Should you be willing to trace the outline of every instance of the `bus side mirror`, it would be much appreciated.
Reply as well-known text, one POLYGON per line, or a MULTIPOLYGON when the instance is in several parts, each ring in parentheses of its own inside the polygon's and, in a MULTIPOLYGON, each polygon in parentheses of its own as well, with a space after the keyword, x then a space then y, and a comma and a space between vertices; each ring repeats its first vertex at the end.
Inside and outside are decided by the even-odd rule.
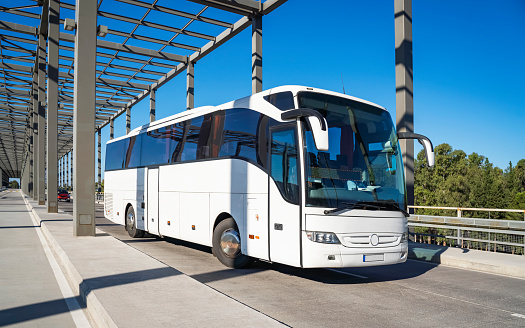
POLYGON ((317 117, 308 116, 310 117, 305 118, 307 119, 312 131, 312 133, 317 150, 322 151, 328 151, 329 146, 328 133, 328 129, 322 130, 322 127, 317 117))
POLYGON ((398 132, 398 139, 417 139, 420 144, 423 145, 425 152, 428 166, 432 168, 435 164, 435 157, 432 143, 428 137, 422 135, 409 132, 398 132))
POLYGON ((281 114, 281 119, 285 120, 296 119, 300 117, 304 117, 308 122, 311 128, 316 147, 320 151, 328 151, 328 129, 326 119, 317 111, 312 109, 306 108, 299 108, 286 111, 281 114))

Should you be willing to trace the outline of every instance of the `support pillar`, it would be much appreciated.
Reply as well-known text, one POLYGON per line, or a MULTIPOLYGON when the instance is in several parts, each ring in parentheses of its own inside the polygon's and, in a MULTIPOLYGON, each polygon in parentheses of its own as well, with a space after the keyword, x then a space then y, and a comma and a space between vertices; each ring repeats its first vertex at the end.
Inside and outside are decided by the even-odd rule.
POLYGON ((26 168, 28 171, 28 178, 27 195, 31 198, 33 198, 33 188, 34 184, 33 179, 34 173, 33 162, 34 144, 33 146, 34 128, 33 118, 34 116, 33 104, 32 101, 30 105, 29 116, 28 142, 28 163, 26 164, 26 168))
POLYGON ((128 106, 128 108, 126 108, 126 133, 127 135, 130 131, 131 123, 131 110, 128 106))
POLYGON ((112 117, 110 120, 110 140, 114 139, 114 120, 112 117))
POLYGON ((156 103, 156 90, 154 89, 153 88, 150 92, 150 122, 151 122, 155 121, 156 103))
POLYGON ((97 161, 98 167, 98 187, 101 187, 101 131, 99 128, 97 135, 98 142, 97 143, 98 163, 97 161))
POLYGON ((262 87, 262 16, 253 16, 252 19, 252 94, 260 92, 263 90, 262 87))
POLYGON ((188 59, 187 72, 187 92, 186 96, 187 104, 187 110, 195 108, 194 107, 194 63, 192 62, 188 59))
POLYGON ((67 187, 69 187, 70 186, 69 181, 69 153, 66 153, 66 165, 65 170, 66 176, 66 180, 65 182, 67 187))
POLYGON ((37 176, 34 178, 38 180, 37 198, 38 196, 38 205, 45 205, 45 200, 46 196, 45 191, 45 154, 46 142, 45 138, 46 128, 45 110, 46 94, 46 43, 45 36, 39 33, 38 38, 38 112, 37 116, 38 122, 38 153, 36 154, 37 160, 37 176))
POLYGON ((75 37, 74 68, 74 113, 73 136, 73 156, 72 160, 74 169, 73 184, 73 219, 74 223, 73 232, 74 236, 95 236, 95 170, 94 166, 95 160, 94 138, 95 128, 95 83, 96 61, 97 7, 97 1, 87 0, 76 0, 75 16, 77 29, 75 37))
POLYGON ((38 107, 39 109, 38 100, 38 55, 36 58, 36 69, 33 73, 32 96, 32 135, 33 147, 34 145, 32 156, 32 196, 34 201, 38 201, 38 162, 39 145, 38 140, 38 107))
MULTIPOLYGON (((414 132, 413 111, 413 72, 412 49, 412 0, 395 0, 395 64, 396 86, 396 123, 398 132, 414 132)), ((408 205, 414 205, 414 141, 411 139, 403 139, 399 141, 403 154, 403 158, 406 182, 407 198, 408 205)))
POLYGON ((58 162, 57 144, 58 132, 58 76, 59 54, 59 41, 60 19, 59 21, 60 4, 59 0, 49 0, 48 56, 47 107, 47 192, 48 196, 47 205, 47 209, 48 213, 58 213, 57 194, 58 176, 57 178, 58 162))

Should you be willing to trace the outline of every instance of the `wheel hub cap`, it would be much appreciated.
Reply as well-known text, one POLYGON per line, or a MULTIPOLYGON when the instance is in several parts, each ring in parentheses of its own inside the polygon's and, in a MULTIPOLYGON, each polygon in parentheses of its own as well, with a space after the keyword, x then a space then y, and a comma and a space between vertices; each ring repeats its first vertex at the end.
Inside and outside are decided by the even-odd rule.
POLYGON ((232 229, 224 231, 222 235, 221 234, 220 245, 223 253, 227 256, 231 258, 236 258, 240 253, 240 237, 237 231, 232 229))

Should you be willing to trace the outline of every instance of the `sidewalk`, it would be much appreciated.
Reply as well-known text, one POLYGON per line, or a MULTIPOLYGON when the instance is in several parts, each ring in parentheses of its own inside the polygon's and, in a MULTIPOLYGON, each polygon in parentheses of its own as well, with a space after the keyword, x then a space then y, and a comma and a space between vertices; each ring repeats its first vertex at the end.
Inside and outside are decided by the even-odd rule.
POLYGON ((157 327, 161 326, 202 327, 282 327, 281 323, 228 297, 145 254, 127 245, 97 229, 95 237, 73 237, 72 217, 67 213, 48 214, 45 206, 39 206, 35 201, 29 201, 45 235, 74 292, 78 293, 85 304, 92 321, 99 327, 157 327))
POLYGON ((18 327, 76 327, 69 305, 75 300, 65 296, 61 291, 62 286, 58 283, 54 273, 55 267, 58 271, 58 266, 53 267, 48 260, 47 254, 51 255, 48 249, 43 248, 40 240, 38 227, 33 222, 21 195, 18 191, 9 190, 0 194, 0 326, 16 325, 18 327))
POLYGON ((458 268, 475 270, 525 279, 525 256, 516 255, 483 251, 427 244, 410 242, 409 245, 409 258, 413 259, 441 264, 458 268))
MULTIPOLYGON (((70 215, 63 212, 56 214, 48 214, 45 206, 37 206, 35 201, 27 200, 38 218, 42 232, 46 237, 74 292, 78 294, 83 301, 91 321, 98 327, 133 327, 156 326, 215 327, 231 326, 236 327, 275 327, 283 325, 279 322, 195 280, 97 229, 97 237, 74 237, 72 219, 70 215)), ((525 257, 519 256, 414 243, 410 243, 410 258, 444 264, 451 266, 525 278, 525 257)))

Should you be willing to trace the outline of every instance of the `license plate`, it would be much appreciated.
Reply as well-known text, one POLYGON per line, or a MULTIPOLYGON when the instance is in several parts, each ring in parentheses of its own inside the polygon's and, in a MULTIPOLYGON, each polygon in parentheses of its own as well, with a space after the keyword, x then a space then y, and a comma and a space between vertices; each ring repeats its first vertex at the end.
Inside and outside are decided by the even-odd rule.
POLYGON ((380 261, 384 261, 384 254, 374 254, 366 255, 367 254, 363 255, 363 262, 369 262, 380 261))

